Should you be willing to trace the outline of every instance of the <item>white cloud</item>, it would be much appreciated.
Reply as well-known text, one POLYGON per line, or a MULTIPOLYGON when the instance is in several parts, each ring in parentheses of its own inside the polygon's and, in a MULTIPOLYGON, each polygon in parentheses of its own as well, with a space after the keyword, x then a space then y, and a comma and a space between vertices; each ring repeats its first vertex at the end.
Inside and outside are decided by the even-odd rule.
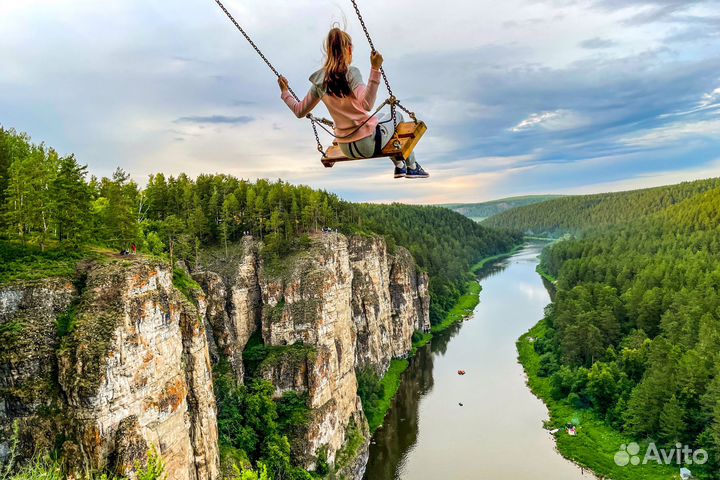
POLYGON ((660 118, 665 118, 677 116, 683 116, 710 110, 720 109, 720 86, 711 92, 705 93, 695 107, 689 110, 660 115, 660 118))
POLYGON ((549 131, 563 131, 586 126, 590 124, 590 120, 570 110, 558 109, 559 110, 537 113, 533 113, 510 130, 513 132, 519 132, 537 127, 541 127, 549 131))
POLYGON ((720 106, 720 86, 713 91, 709 93, 704 94, 702 99, 700 102, 700 107, 715 107, 720 106))
POLYGON ((638 147, 645 147, 649 148, 660 147, 676 143, 681 140, 685 140, 693 138, 706 138, 717 140, 720 136, 720 119, 707 120, 691 122, 678 122, 668 125, 648 130, 646 132, 619 139, 622 144, 638 147))
MULTIPOLYGON (((508 193, 511 181, 537 177, 519 169, 580 150, 582 134, 552 143, 529 134, 519 141, 521 131, 562 132, 602 121, 605 105, 588 114, 577 92, 607 99, 608 110, 625 103, 627 92, 621 81, 619 93, 607 78, 621 77, 631 63, 654 89, 671 63, 652 54, 639 64, 632 59, 661 47, 672 27, 646 24, 629 27, 624 22, 638 13, 630 9, 594 9, 585 1, 544 2, 535 0, 447 0, 440 6, 435 2, 363 0, 361 7, 376 44, 385 55, 387 71, 396 94, 419 113, 431 128, 417 149, 418 159, 433 175, 427 183, 391 182, 388 161, 359 162, 325 171, 320 165, 309 126, 295 119, 280 101, 273 76, 213 3, 177 0, 169 10, 164 0, 42 0, 0 1, 0 108, 3 126, 15 127, 65 153, 72 152, 97 175, 109 175, 118 164, 143 182, 149 172, 228 173, 248 178, 278 177, 336 191, 351 199, 428 201, 488 198, 508 193), (592 52, 578 45, 590 35, 615 40, 614 47, 592 52), (507 129, 530 112, 538 113, 507 129), (613 65, 608 59, 630 59, 613 65), (255 121, 242 124, 243 117, 252 117, 255 121), (585 62, 582 69, 570 66, 585 62)), ((355 39, 357 66, 368 72, 368 46, 348 1, 327 0, 227 0, 227 5, 271 60, 289 78, 299 94, 305 92, 308 73, 322 61, 322 38, 334 21, 344 22, 355 39)), ((704 64, 713 72, 716 45, 711 38, 704 44, 677 47, 689 66, 704 64)), ((693 108, 717 108, 719 91, 707 93, 693 108)), ((614 144, 614 134, 602 140, 614 144)), ((624 133, 629 136, 637 127, 632 126, 624 133)))

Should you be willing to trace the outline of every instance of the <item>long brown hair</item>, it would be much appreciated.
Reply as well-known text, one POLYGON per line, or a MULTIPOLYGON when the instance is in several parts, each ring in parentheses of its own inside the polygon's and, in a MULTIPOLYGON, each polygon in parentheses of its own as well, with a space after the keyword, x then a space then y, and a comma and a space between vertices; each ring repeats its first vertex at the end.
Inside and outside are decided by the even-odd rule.
POLYGON ((347 78, 347 74, 351 59, 349 51, 352 46, 352 40, 349 34, 338 28, 332 28, 329 33, 326 42, 326 59, 324 67, 325 73, 324 84, 324 88, 328 94, 338 97, 343 97, 354 96, 347 78))

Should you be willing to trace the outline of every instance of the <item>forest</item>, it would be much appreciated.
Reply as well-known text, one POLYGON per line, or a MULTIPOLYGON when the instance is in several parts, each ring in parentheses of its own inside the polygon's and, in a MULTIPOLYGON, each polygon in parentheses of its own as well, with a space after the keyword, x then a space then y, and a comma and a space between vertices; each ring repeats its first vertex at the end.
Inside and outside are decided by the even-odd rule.
POLYGON ((439 323, 464 291, 471 266, 482 258, 509 250, 522 240, 521 234, 484 228, 459 214, 439 207, 357 204, 344 201, 334 194, 304 186, 295 186, 280 180, 248 181, 221 174, 201 175, 194 179, 184 174, 166 177, 163 173, 152 174, 143 188, 119 167, 110 178, 88 177, 87 166, 81 165, 73 155, 62 155, 43 144, 34 144, 28 136, 0 128, 0 240, 0 282, 12 279, 62 274, 72 270, 78 258, 91 253, 94 246, 128 250, 134 244, 142 254, 169 255, 192 264, 203 246, 226 246, 248 233, 264 241, 263 255, 268 262, 276 261, 308 244, 308 235, 324 228, 336 229, 344 233, 383 234, 390 245, 403 245, 409 249, 418 263, 431 276, 432 322, 439 323))
MULTIPOLYGON (((564 229, 582 231, 582 236, 557 242, 543 253, 541 268, 558 279, 554 302, 546 311, 547 334, 536 341, 534 348, 541 355, 540 375, 550 380, 554 400, 563 399, 577 408, 592 409, 612 427, 639 440, 650 439, 668 447, 679 443, 705 449, 710 453, 710 463, 692 468, 694 473, 704 473, 707 478, 720 478, 720 266, 720 188, 716 179, 642 191, 596 197, 599 202, 591 212, 571 216, 562 224, 564 229), (618 217, 617 224, 606 228, 588 228, 587 216, 595 217, 600 225, 611 222, 598 220, 611 212, 618 217)), ((569 201, 587 205, 588 200, 564 199, 545 203, 546 212, 535 210, 538 216, 527 225, 551 225, 569 201)), ((527 217, 523 214, 514 217, 513 223, 527 217)))
POLYGON ((616 193, 570 196, 554 199, 505 211, 483 221, 482 225, 493 228, 505 228, 523 231, 530 235, 557 238, 567 233, 576 234, 590 228, 602 228, 626 223, 655 214, 673 205, 720 186, 720 179, 706 179, 674 185, 616 193))

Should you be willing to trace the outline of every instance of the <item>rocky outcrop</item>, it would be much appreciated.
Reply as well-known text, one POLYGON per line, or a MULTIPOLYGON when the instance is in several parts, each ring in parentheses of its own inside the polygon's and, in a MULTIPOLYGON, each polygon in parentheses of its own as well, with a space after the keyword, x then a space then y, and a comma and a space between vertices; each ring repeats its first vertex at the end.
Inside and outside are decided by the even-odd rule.
POLYGON ((0 288, 0 462, 9 455, 13 433, 13 425, 16 421, 21 434, 20 455, 26 454, 31 455, 34 448, 51 447, 56 439, 47 428, 54 429, 54 423, 38 415, 40 411, 53 409, 56 397, 52 393, 57 389, 55 353, 58 346, 58 317, 69 308, 77 294, 76 288, 70 281, 62 279, 48 279, 35 282, 23 282, 0 288), (39 433, 35 438, 24 434, 33 430, 39 433))
POLYGON ((247 236, 242 242, 237 252, 229 259, 223 257, 206 261, 203 270, 194 273, 193 277, 201 286, 207 296, 207 309, 206 318, 208 326, 207 332, 213 361, 218 362, 221 353, 228 361, 238 381, 242 383, 244 375, 242 353, 250 337, 259 328, 261 312, 261 298, 259 281, 260 269, 259 244, 247 236))
POLYGON ((359 396, 356 371, 370 368, 382 374, 392 358, 406 356, 411 349, 413 332, 429 327, 428 276, 419 272, 409 252, 400 246, 389 252, 383 238, 326 233, 313 236, 308 248, 279 262, 264 263, 260 254, 261 244, 249 237, 226 251, 208 251, 191 274, 197 285, 180 268, 182 292, 173 285, 173 273, 163 264, 140 257, 112 258, 83 267, 82 281, 47 280, 0 287, 0 458, 9 452, 14 424, 18 427, 21 455, 30 456, 33 451, 58 447, 80 467, 92 466, 128 475, 148 458, 148 452, 154 448, 164 461, 168 478, 180 480, 211 480, 219 477, 218 432, 210 364, 225 361, 240 384, 246 376, 243 353, 252 335, 262 338, 264 356, 252 365, 252 374, 273 383, 276 398, 295 391, 305 397, 311 410, 309 424, 298 430, 292 445, 294 457, 311 470, 323 450, 342 478, 360 478, 367 462, 369 433, 359 396))
MULTIPOLYGON (((169 478, 184 480, 216 479, 219 465, 215 403, 203 318, 205 311, 204 295, 199 289, 188 298, 176 289, 169 269, 156 262, 135 259, 123 261, 111 261, 91 266, 82 292, 74 292, 70 283, 54 288, 56 300, 33 301, 33 325, 49 337, 42 351, 43 367, 56 372, 52 382, 42 393, 52 405, 33 415, 35 419, 53 427, 49 432, 26 421, 21 434, 35 441, 51 435, 53 443, 59 438, 67 439, 62 446, 67 460, 79 467, 107 468, 123 473, 134 470, 137 461, 145 460, 149 448, 155 448, 164 461, 169 478), (57 317, 64 328, 55 327, 57 317)), ((2 382, 13 383, 20 390, 29 389, 28 381, 12 373, 15 365, 36 363, 36 355, 13 349, 12 354, 25 357, 17 361, 3 358, 2 382)), ((4 323, 23 321, 23 310, 7 306, 23 304, 14 300, 18 295, 7 295, 3 307, 4 323)), ((45 287, 41 284, 23 287, 23 298, 32 300, 35 291, 45 287)))
POLYGON ((367 459, 367 425, 357 393, 357 369, 372 368, 380 374, 386 370, 392 358, 406 356, 411 349, 413 331, 429 327, 427 276, 419 272, 409 252, 400 246, 390 254, 382 237, 357 236, 348 238, 340 234, 325 233, 312 237, 310 247, 283 260, 281 264, 263 265, 259 255, 259 245, 249 238, 244 239, 241 250, 225 253, 222 259, 209 258, 193 276, 203 286, 208 300, 207 323, 212 326, 212 336, 219 353, 229 360, 239 381, 243 376, 241 357, 243 349, 254 327, 260 323, 263 342, 271 353, 257 368, 256 374, 274 384, 277 398, 290 391, 306 394, 312 411, 312 419, 295 453, 307 468, 314 468, 318 452, 324 449, 331 464, 346 445, 349 425, 356 425, 354 432, 365 436, 363 447, 355 452, 355 457, 342 468, 348 478, 357 478, 367 459))
POLYGON ((413 258, 407 250, 398 246, 392 254, 388 253, 385 241, 379 237, 362 237, 356 236, 349 239, 350 258, 353 271, 352 305, 353 319, 357 333, 356 363, 358 368, 373 368, 381 373, 386 370, 391 359, 404 356, 412 349, 412 336, 415 330, 429 330, 429 299, 427 274, 419 272, 413 258))
POLYGON ((312 248, 289 259, 278 273, 265 272, 261 281, 263 308, 262 333, 265 344, 275 346, 301 344, 314 347, 314 354, 308 363, 308 386, 301 386, 308 391, 313 418, 305 444, 307 453, 305 463, 308 468, 314 468, 314 454, 322 447, 328 448, 328 460, 333 463, 336 452, 344 445, 345 430, 352 416, 361 408, 357 393, 357 381, 355 375, 355 334, 351 311, 352 277, 347 245, 343 237, 333 234, 316 237, 312 248))

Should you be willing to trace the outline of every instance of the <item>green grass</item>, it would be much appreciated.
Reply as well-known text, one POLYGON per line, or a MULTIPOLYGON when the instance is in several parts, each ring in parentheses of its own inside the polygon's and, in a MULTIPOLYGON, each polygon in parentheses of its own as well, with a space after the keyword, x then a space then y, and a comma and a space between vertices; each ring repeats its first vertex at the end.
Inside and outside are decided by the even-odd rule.
POLYGON ((536 268, 536 271, 540 276, 554 285, 557 284, 557 278, 552 275, 549 273, 539 264, 536 268))
POLYGON ((424 333, 420 331, 416 331, 413 335, 413 339, 411 356, 415 355, 419 349, 428 344, 432 340, 433 336, 431 332, 424 333))
POLYGON ((481 286, 477 281, 467 282, 466 293, 458 299, 455 305, 446 316, 443 322, 432 327, 431 332, 435 334, 443 331, 455 324, 463 320, 471 314, 480 301, 479 297, 481 290, 481 286))
POLYGON ((198 283, 184 270, 176 268, 173 271, 173 284, 186 298, 189 302, 198 307, 197 294, 202 293, 202 289, 198 283))
POLYGON ((392 401, 396 394, 400 386, 402 373, 409 367, 409 361, 404 359, 394 359, 391 362, 387 372, 379 382, 381 395, 379 399, 371 405, 363 405, 368 421, 371 434, 381 426, 385 416, 391 407, 392 401))
POLYGON ((662 466, 649 463, 645 465, 620 467, 615 464, 614 455, 619 449, 620 445, 635 442, 641 445, 641 458, 647 444, 622 434, 608 425, 591 410, 576 408, 564 400, 554 400, 551 394, 550 380, 539 376, 540 356, 534 349, 533 339, 543 338, 547 330, 547 325, 543 319, 517 341, 519 359, 525 370, 528 378, 528 384, 532 392, 546 404, 550 414, 550 418, 546 426, 550 429, 559 428, 570 422, 578 426, 578 435, 573 437, 561 432, 556 437, 558 450, 563 456, 603 477, 619 480, 664 480, 678 478, 678 469, 670 466, 662 466))
POLYGON ((522 247, 523 249, 524 244, 514 246, 510 251, 495 255, 484 258, 477 263, 471 267, 471 273, 476 274, 487 265, 492 262, 506 258, 511 256, 518 252, 522 247))
POLYGON ((42 279, 52 277, 72 277, 75 273, 78 261, 92 254, 86 250, 71 250, 54 248, 43 251, 38 247, 29 245, 24 246, 16 242, 0 241, 0 285, 18 281, 26 281, 42 279))

